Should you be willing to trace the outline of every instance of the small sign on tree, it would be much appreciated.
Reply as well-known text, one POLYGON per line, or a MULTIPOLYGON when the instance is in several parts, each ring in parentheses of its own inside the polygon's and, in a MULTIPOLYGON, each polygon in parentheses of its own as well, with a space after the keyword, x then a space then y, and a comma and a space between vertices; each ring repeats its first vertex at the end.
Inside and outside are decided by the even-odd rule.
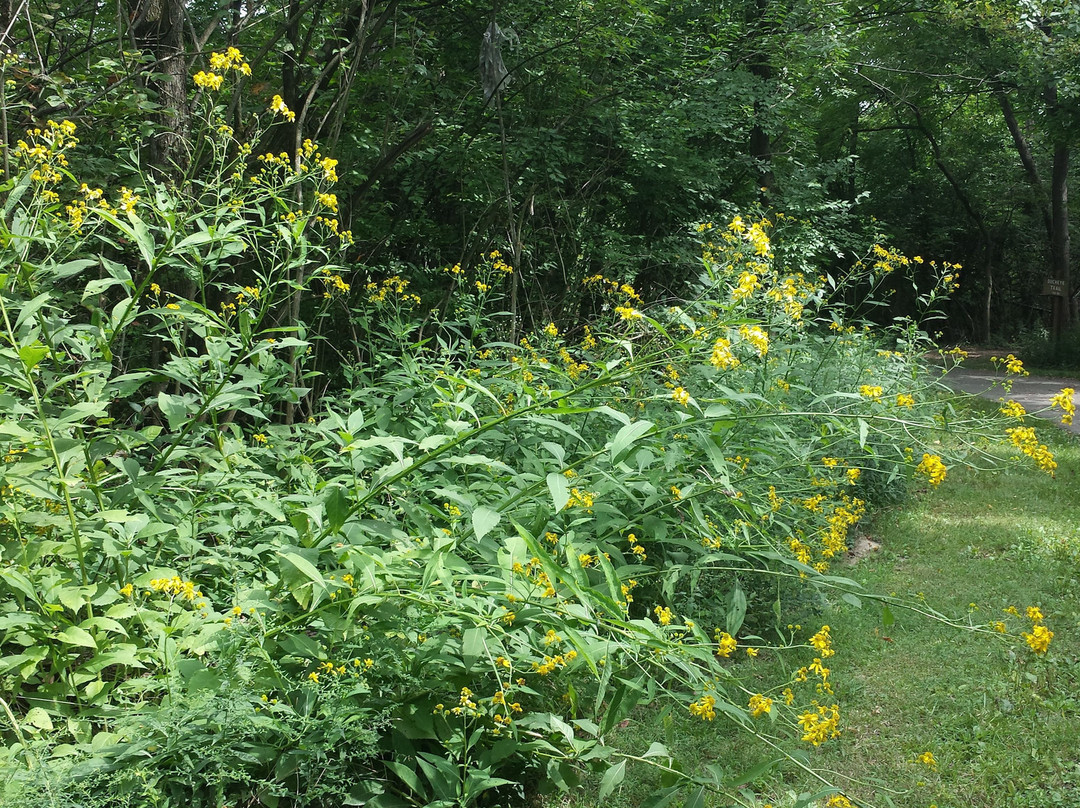
POLYGON ((1045 280, 1042 295, 1064 297, 1068 294, 1065 286, 1065 281, 1061 279, 1051 278, 1045 280))

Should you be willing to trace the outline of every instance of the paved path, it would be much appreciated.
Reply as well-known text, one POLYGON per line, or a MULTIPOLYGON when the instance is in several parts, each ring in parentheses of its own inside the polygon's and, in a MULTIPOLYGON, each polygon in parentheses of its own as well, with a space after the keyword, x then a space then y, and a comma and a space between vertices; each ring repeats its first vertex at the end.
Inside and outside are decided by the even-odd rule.
MULTIPOLYGON (((942 379, 943 383, 955 390, 980 396, 993 401, 1003 398, 1017 401, 1030 413, 1048 407, 1052 397, 1067 387, 1080 390, 1080 379, 1064 377, 1007 377, 1002 373, 992 370, 972 370, 961 366, 953 369, 942 379), (1013 378, 1012 392, 1006 393, 999 383, 1007 378, 1013 378)), ((1040 415, 1072 433, 1080 435, 1080 411, 1071 425, 1060 425, 1061 409, 1056 409, 1040 415)), ((1072 398, 1080 410, 1080 392, 1072 398)))

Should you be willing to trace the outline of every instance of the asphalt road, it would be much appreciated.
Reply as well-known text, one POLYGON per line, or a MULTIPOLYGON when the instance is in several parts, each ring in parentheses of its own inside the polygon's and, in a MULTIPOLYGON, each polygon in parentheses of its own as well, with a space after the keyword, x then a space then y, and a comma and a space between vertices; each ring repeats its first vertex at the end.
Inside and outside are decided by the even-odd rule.
MULTIPOLYGON (((1002 398, 1014 400, 1022 404, 1029 414, 1035 414, 1039 410, 1049 407, 1051 397, 1068 387, 1080 390, 1080 379, 1064 377, 1025 377, 1007 376, 993 370, 971 370, 961 366, 950 370, 941 381, 954 390, 977 395, 990 400, 996 401, 1002 398), (1005 392, 1000 383, 1007 378, 1012 378, 1011 392, 1005 392)), ((1075 434, 1080 434, 1080 412, 1071 425, 1063 425, 1059 422, 1063 411, 1057 408, 1038 415, 1075 434)), ((1080 392, 1073 396, 1074 402, 1080 410, 1080 392)))

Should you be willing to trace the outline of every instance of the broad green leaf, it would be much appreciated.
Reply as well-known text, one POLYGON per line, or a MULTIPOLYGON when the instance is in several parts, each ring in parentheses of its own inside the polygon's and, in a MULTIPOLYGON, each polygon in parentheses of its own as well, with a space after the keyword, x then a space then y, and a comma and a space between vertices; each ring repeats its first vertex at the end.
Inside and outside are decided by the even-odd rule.
POLYGON ((703 786, 697 788, 687 799, 682 808, 706 808, 705 795, 706 791, 703 786))
POLYGON ((466 670, 471 670, 475 664, 485 653, 487 632, 483 628, 474 627, 463 632, 462 637, 462 649, 463 663, 466 670))
POLYGON ((501 520, 501 514, 491 509, 484 506, 478 506, 473 510, 471 518, 474 531, 478 540, 482 540, 487 535, 498 525, 501 520))
POLYGON ((622 427, 613 439, 609 450, 611 463, 617 463, 621 458, 640 438, 653 429, 653 422, 646 420, 639 420, 622 427))
POLYGON ((605 800, 623 781, 625 777, 626 767, 626 759, 624 758, 614 765, 609 767, 601 779, 598 796, 599 802, 605 800))
POLYGON ((19 358, 22 362, 27 371, 33 370, 49 352, 49 348, 40 342, 36 340, 34 343, 20 347, 18 351, 19 358))
POLYGON ((97 644, 92 635, 87 631, 77 626, 69 626, 57 634, 57 639, 69 645, 73 645, 97 649, 97 644))
POLYGON ((49 731, 54 729, 53 723, 47 712, 42 707, 33 707, 25 713, 24 722, 38 729, 49 731))
POLYGON ((347 490, 342 485, 329 485, 326 490, 324 497, 324 505, 327 522, 326 527, 331 532, 337 532, 344 524, 350 512, 350 504, 347 490))
POLYGON ((556 472, 547 473, 546 479, 548 488, 551 495, 555 512, 561 512, 570 500, 570 488, 568 480, 562 473, 556 472))
POLYGON ((91 266, 98 266, 98 261, 94 259, 84 259, 72 260, 64 263, 51 266, 45 271, 55 279, 64 279, 78 274, 91 266))
POLYGON ((157 400, 159 408, 168 420, 170 430, 177 431, 181 429, 187 421, 189 414, 188 403, 182 397, 160 392, 157 400))

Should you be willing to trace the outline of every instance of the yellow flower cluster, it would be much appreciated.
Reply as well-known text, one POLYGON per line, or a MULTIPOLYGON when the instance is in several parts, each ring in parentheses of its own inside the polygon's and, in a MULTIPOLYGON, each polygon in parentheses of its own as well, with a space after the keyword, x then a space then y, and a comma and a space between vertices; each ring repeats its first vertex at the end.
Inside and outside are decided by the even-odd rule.
MULTIPOLYGON (((847 552, 847 538, 850 528, 857 524, 865 513, 865 502, 857 498, 849 498, 845 495, 826 519, 828 529, 823 540, 824 548, 821 555, 826 559, 847 552)), ((848 469, 846 475, 852 484, 858 479, 860 469, 848 469), (852 477, 852 471, 857 473, 852 477)))
POLYGON ((1000 411, 1005 416, 1022 420, 1026 414, 1025 408, 1018 402, 1010 400, 1005 403, 1001 406, 1000 411))
POLYGON ((835 651, 832 646, 832 642, 830 634, 830 625, 824 625, 817 633, 810 638, 809 642, 814 648, 818 650, 822 658, 827 658, 834 655, 835 651))
POLYGON ((722 658, 726 658, 737 649, 737 641, 729 634, 725 631, 717 629, 715 636, 717 647, 716 655, 722 658))
POLYGON ((838 737, 840 733, 838 728, 840 718, 838 705, 822 706, 814 702, 817 711, 804 713, 798 716, 798 722, 804 733, 800 740, 810 743, 816 747, 832 738, 838 737))
POLYGON ((1059 408, 1063 410, 1061 422, 1067 425, 1072 424, 1076 411, 1076 407, 1074 402, 1075 388, 1064 388, 1057 394, 1052 397, 1050 404, 1051 408, 1059 408))
POLYGON ((642 298, 630 284, 620 282, 606 277, 600 274, 595 274, 584 279, 583 283, 586 287, 603 294, 621 298, 627 302, 642 303, 642 298))
POLYGON ((915 398, 909 394, 902 393, 896 395, 896 406, 900 407, 911 408, 915 406, 915 398))
POLYGON ((559 355, 566 369, 568 376, 572 379, 576 379, 589 370, 588 364, 583 362, 576 362, 565 347, 559 348, 559 355))
POLYGON ((389 302, 398 302, 410 306, 419 305, 421 301, 419 296, 406 291, 411 282, 395 275, 384 280, 380 283, 370 282, 365 286, 369 301, 380 305, 389 302))
POLYGON ((761 286, 758 275, 750 272, 743 272, 740 276, 737 283, 732 289, 730 294, 733 301, 737 302, 750 299, 753 295, 761 286))
POLYGON ((630 545, 632 554, 633 553, 637 560, 643 563, 647 560, 647 554, 644 547, 640 543, 638 539, 634 533, 630 533, 627 537, 627 540, 630 545))
POLYGON ((532 662, 532 670, 542 676, 550 674, 560 668, 564 668, 570 664, 577 656, 576 650, 570 650, 563 654, 559 654, 552 657, 545 655, 540 663, 532 662))
POLYGON ((773 701, 772 699, 761 694, 756 694, 750 697, 748 706, 752 717, 757 718, 762 716, 771 712, 773 701))
POLYGON ((201 597, 202 593, 196 589, 193 581, 185 581, 176 576, 169 578, 158 578, 151 580, 149 585, 152 590, 174 597, 180 597, 187 600, 192 601, 197 597, 201 597))
POLYGON ((859 392, 861 396, 875 402, 880 402, 883 391, 883 387, 876 385, 861 385, 859 388, 859 392))
POLYGON ((752 326, 742 325, 739 329, 739 334, 742 339, 749 343, 756 351, 759 357, 763 357, 767 354, 769 345, 769 339, 767 333, 757 326, 752 326))
POLYGON ((1031 631, 1022 633, 1023 637, 1032 651, 1039 655, 1043 655, 1047 652, 1054 633, 1043 624, 1044 616, 1039 607, 1027 607, 1026 614, 1033 624, 1031 631))
POLYGON ((214 70, 225 72, 230 70, 234 70, 245 76, 251 76, 251 69, 248 63, 244 59, 243 55, 236 47, 230 47, 224 52, 215 52, 211 54, 209 61, 209 66, 214 70))
POLYGON ((661 626, 667 626, 671 624, 674 616, 672 611, 667 607, 658 605, 653 610, 661 626))
POLYGON ((1022 453, 1031 458, 1041 470, 1045 471, 1053 476, 1057 466, 1052 453, 1045 444, 1039 444, 1033 427, 1013 427, 1005 431, 1013 445, 1020 449, 1022 453))
POLYGON ((715 342, 709 362, 718 369, 727 370, 731 370, 737 367, 740 363, 739 359, 733 354, 731 341, 725 338, 720 338, 715 342))
POLYGON ((213 91, 217 91, 222 86, 224 79, 222 75, 212 72, 200 71, 193 76, 194 84, 203 89, 213 91))
POLYGON ((315 195, 318 202, 336 214, 338 211, 338 200, 336 194, 317 192, 315 195))
POLYGON ((280 95, 275 94, 272 99, 269 108, 270 111, 280 115, 290 122, 295 121, 295 112, 290 110, 280 95))
POLYGON ((587 510, 591 509, 594 504, 594 494, 575 487, 571 489, 570 496, 566 506, 567 508, 574 507, 581 507, 587 510))
POLYGON ((716 701, 714 697, 709 695, 705 695, 699 700, 694 702, 689 705, 689 711, 692 716, 698 717, 706 721, 712 721, 716 718, 715 707, 716 701))
POLYGON ((921 461, 916 468, 916 471, 926 475, 931 485, 936 486, 940 484, 945 478, 947 474, 947 468, 942 462, 939 456, 924 453, 921 461))
POLYGON ((18 139, 14 154, 15 158, 28 169, 32 169, 31 180, 42 187, 41 196, 46 203, 55 203, 59 201, 59 195, 47 186, 59 183, 64 176, 59 169, 69 167, 65 151, 76 146, 79 142, 74 136, 75 124, 67 120, 60 122, 48 120, 43 128, 34 128, 27 132, 28 140, 18 139))

